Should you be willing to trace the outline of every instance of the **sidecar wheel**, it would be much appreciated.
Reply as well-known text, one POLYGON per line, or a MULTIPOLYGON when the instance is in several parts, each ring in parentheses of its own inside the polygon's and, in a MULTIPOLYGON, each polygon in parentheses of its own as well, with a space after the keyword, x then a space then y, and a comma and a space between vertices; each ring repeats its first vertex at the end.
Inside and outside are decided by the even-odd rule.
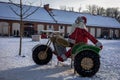
POLYGON ((83 77, 91 77, 95 75, 98 71, 100 66, 100 60, 99 55, 95 53, 92 51, 84 51, 82 52, 81 52, 75 56, 74 65, 75 71, 80 75, 83 77))
POLYGON ((37 64, 40 65, 44 65, 48 63, 52 58, 52 52, 51 48, 48 48, 47 52, 45 54, 45 51, 47 47, 46 45, 41 45, 36 48, 34 50, 32 54, 33 61, 37 64))

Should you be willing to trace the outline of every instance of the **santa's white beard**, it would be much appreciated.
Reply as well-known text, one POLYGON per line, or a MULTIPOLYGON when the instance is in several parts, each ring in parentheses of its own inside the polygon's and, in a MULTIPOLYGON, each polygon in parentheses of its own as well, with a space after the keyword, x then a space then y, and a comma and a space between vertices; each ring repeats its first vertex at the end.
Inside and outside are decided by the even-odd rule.
POLYGON ((82 22, 81 22, 77 24, 73 24, 72 27, 70 35, 71 34, 74 32, 75 28, 79 28, 87 30, 86 25, 82 22))

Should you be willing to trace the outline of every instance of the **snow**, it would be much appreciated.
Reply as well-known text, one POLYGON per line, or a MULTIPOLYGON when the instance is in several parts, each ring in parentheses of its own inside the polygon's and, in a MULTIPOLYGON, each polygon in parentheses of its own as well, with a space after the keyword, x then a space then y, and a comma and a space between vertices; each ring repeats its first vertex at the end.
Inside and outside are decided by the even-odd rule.
MULTIPOLYGON (((86 16, 87 20, 87 24, 85 25, 89 26, 100 27, 117 28, 120 28, 120 23, 114 18, 106 17, 102 16, 94 15, 83 13, 76 12, 70 11, 60 10, 56 9, 52 9, 50 12, 50 14, 42 7, 39 7, 40 8, 33 14, 28 17, 29 18, 24 19, 24 21, 42 22, 51 23, 56 23, 54 20, 54 18, 57 22, 58 23, 63 24, 73 24, 75 20, 78 16, 86 16), (50 16, 51 13, 52 17, 50 16)), ((9 6, 11 6, 17 13, 21 12, 19 10, 19 8, 12 4, 1 2, 0 3, 0 11, 1 11, 0 15, 0 19, 15 20, 19 20, 19 16, 15 15, 15 13, 11 10, 9 6)), ((25 5, 27 6, 23 6, 24 10, 23 8, 23 12, 25 12, 27 13, 23 15, 25 16, 32 12, 36 9, 39 8, 34 6, 29 6, 25 5), (30 9, 28 8, 32 8, 30 10, 26 12, 26 10, 30 9)))
POLYGON ((110 27, 114 28, 112 27, 116 28, 120 28, 120 23, 116 20, 113 18, 96 15, 93 15, 85 13, 75 12, 70 11, 60 10, 53 9, 51 12, 51 13, 57 21, 59 23, 70 24, 74 23, 75 19, 79 16, 85 16, 87 19, 87 24, 85 25, 90 26, 105 27, 109 27, 110 29, 110 27))
MULTIPOLYGON (((30 38, 23 38, 23 42, 22 47, 23 45, 22 51, 22 55, 26 56, 24 57, 22 57, 18 56, 19 44, 19 38, 15 38, 11 37, 10 38, 6 37, 8 38, 0 38, 0 80, 120 80, 120 44, 120 40, 108 40, 100 39, 104 46, 103 50, 100 52, 101 58, 101 65, 99 70, 96 75, 91 78, 85 78, 81 77, 77 74, 74 74, 74 72, 70 65, 70 59, 69 59, 65 62, 61 63, 65 65, 57 65, 57 60, 55 56, 53 56, 53 58, 51 62, 46 65, 40 66, 35 64, 32 59, 32 48, 36 45, 41 43, 46 45, 47 39, 43 39, 40 41, 35 42, 30 38)), ((52 45, 51 46, 52 48, 52 45)))
MULTIPOLYGON (((30 21, 41 22, 54 23, 54 21, 48 13, 44 8, 40 7, 39 8, 39 10, 38 8, 38 7, 32 6, 23 6, 24 10, 23 8, 23 13, 26 12, 23 16, 24 17, 28 15, 29 14, 34 11, 34 10, 38 9, 36 12, 28 17, 29 18, 25 18, 24 21, 30 21), (27 10, 29 11, 26 11, 27 10)), ((1 11, 0 15, 0 19, 4 19, 15 20, 20 20, 19 16, 18 16, 9 8, 12 7, 16 12, 17 13, 19 14, 20 12, 20 8, 18 7, 16 7, 16 5, 8 3, 2 2, 0 2, 0 11, 1 11)))

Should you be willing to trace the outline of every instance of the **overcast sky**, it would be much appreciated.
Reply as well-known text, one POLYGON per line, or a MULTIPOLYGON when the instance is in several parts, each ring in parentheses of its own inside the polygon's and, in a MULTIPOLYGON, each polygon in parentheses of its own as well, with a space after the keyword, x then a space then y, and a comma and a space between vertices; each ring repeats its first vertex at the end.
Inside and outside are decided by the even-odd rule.
MULTIPOLYGON (((106 8, 111 7, 119 7, 120 10, 120 0, 22 0, 24 1, 28 2, 26 1, 33 2, 35 6, 36 4, 37 6, 40 2, 41 1, 42 2, 42 6, 45 4, 50 4, 50 6, 51 8, 60 9, 61 6, 72 7, 74 7, 74 10, 77 11, 78 11, 78 8, 81 7, 82 7, 83 11, 85 9, 87 5, 98 5, 98 6, 106 8)), ((11 1, 18 2, 19 2, 19 0, 13 0, 11 1)), ((0 1, 4 1, 4 2, 9 0, 0 0, 0 1)))

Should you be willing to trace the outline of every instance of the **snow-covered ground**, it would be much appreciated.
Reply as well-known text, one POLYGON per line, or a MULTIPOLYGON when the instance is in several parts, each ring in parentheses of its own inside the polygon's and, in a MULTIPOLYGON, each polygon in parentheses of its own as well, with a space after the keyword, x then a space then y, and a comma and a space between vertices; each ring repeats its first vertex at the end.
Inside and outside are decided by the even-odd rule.
POLYGON ((104 47, 102 51, 100 52, 101 58, 101 65, 99 70, 96 75, 91 78, 83 78, 77 75, 78 74, 74 75, 73 68, 72 70, 70 66, 70 62, 69 58, 68 61, 64 62, 65 66, 57 65, 57 60, 55 56, 53 56, 53 58, 51 62, 49 64, 42 66, 37 65, 33 62, 32 57, 32 52, 31 50, 36 44, 43 43, 45 44, 47 40, 42 40, 39 42, 35 42, 30 38, 23 38, 23 42, 22 55, 25 55, 25 57, 22 57, 18 56, 19 48, 19 38, 0 38, 0 80, 120 80, 120 44, 120 40, 107 40, 101 39, 100 41, 103 43, 104 47))

